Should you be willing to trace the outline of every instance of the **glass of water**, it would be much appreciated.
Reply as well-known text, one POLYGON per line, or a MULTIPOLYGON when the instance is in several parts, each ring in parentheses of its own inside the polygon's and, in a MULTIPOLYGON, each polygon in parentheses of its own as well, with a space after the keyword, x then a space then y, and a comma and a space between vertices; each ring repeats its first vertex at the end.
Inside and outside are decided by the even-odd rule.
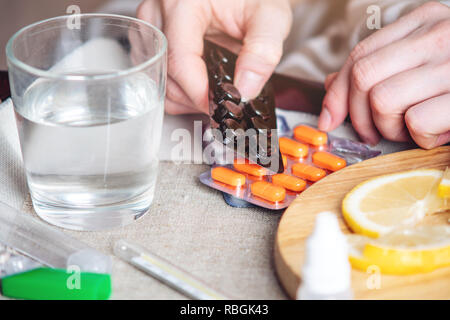
POLYGON ((158 153, 162 130, 166 77, 167 53, 167 42, 163 33, 153 26, 143 21, 123 16, 99 14, 83 14, 75 16, 61 16, 36 23, 19 30, 7 43, 7 54, 10 83, 21 147, 29 187, 35 211, 43 219, 52 224, 66 228, 80 230, 97 230, 121 226, 133 221, 147 212, 153 199, 158 167, 158 153))

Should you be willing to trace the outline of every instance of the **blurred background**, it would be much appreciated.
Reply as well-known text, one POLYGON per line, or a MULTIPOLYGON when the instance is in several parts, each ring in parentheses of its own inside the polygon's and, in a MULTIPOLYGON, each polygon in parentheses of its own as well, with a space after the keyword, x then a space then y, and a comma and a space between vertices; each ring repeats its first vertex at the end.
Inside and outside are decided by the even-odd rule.
POLYGON ((65 15, 69 5, 78 5, 83 13, 96 12, 112 13, 130 15, 134 15, 136 9, 141 0, 0 0, 0 70, 6 70, 6 62, 5 47, 7 42, 12 35, 21 28, 34 22, 56 16, 65 15))

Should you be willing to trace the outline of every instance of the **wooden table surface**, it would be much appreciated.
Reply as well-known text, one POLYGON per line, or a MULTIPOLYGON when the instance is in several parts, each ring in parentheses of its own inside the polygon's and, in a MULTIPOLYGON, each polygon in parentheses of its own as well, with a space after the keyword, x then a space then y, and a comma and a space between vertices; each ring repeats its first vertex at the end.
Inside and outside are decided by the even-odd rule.
MULTIPOLYGON (((342 229, 345 234, 351 232, 343 220, 340 208, 344 195, 359 183, 376 176, 401 171, 422 168, 434 168, 443 169, 450 164, 450 146, 446 146, 427 151, 419 149, 405 151, 375 158, 348 167, 334 173, 313 185, 301 194, 290 206, 281 218, 277 233, 275 247, 275 263, 279 280, 291 298, 295 298, 296 291, 300 282, 300 273, 303 262, 305 240, 312 231, 316 215, 323 211, 329 211, 336 212, 342 229)), ((356 299, 450 299, 450 267, 436 270, 430 273, 404 276, 380 275, 380 278, 376 279, 377 274, 370 272, 366 273, 352 269, 352 285, 356 299), (380 288, 376 289, 376 284, 379 279, 380 288)), ((426 223, 446 223, 450 217, 450 211, 428 217, 426 223)))

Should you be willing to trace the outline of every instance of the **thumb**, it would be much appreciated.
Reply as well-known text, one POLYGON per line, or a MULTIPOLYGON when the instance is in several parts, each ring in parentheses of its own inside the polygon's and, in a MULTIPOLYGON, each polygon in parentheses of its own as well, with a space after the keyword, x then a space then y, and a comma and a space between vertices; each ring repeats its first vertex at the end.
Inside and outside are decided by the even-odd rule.
POLYGON ((283 41, 287 36, 291 27, 292 19, 290 8, 275 7, 267 5, 261 5, 254 14, 250 15, 250 19, 246 24, 245 37, 244 35, 243 46, 240 52, 236 63, 235 78, 235 84, 244 99, 252 99, 256 97, 273 72, 281 58, 283 49, 283 41))

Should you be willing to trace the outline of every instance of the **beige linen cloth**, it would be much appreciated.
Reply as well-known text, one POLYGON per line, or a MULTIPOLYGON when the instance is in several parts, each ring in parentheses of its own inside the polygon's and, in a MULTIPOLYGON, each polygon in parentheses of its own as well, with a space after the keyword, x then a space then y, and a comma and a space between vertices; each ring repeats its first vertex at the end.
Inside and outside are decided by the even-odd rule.
MULTIPOLYGON (((220 193, 201 185, 198 180, 198 175, 208 169, 208 165, 182 164, 178 165, 171 162, 170 151, 175 142, 170 139, 173 129, 182 127, 192 131, 194 119, 205 120, 203 116, 176 117, 166 115, 160 156, 161 162, 154 202, 148 214, 135 223, 120 229, 101 232, 66 232, 96 248, 110 254, 113 243, 122 238, 138 243, 202 279, 213 287, 235 298, 242 299, 281 299, 286 298, 276 278, 272 260, 273 244, 280 213, 259 208, 241 209, 231 208, 225 204, 220 193)), ((323 80, 326 74, 337 70, 354 44, 368 34, 365 24, 367 5, 378 3, 381 7, 383 26, 424 1, 378 1, 312 0, 300 5, 295 12, 295 24, 291 35, 286 44, 286 53, 277 71, 295 76, 316 80, 323 80)), ((27 214, 34 214, 29 198, 11 101, 7 100, 0 107, 0 201, 22 210, 27 214)), ((113 272, 113 299, 175 299, 184 297, 114 257, 113 272)), ((133 15, 139 1, 114 1, 100 11, 133 15)), ((279 110, 280 114, 286 115, 290 125, 302 122, 317 124, 317 117, 303 113, 279 110)), ((386 153, 404 149, 409 146, 382 141, 378 147, 386 153)), ((357 138, 349 125, 337 129, 334 134, 344 137, 357 138)))

